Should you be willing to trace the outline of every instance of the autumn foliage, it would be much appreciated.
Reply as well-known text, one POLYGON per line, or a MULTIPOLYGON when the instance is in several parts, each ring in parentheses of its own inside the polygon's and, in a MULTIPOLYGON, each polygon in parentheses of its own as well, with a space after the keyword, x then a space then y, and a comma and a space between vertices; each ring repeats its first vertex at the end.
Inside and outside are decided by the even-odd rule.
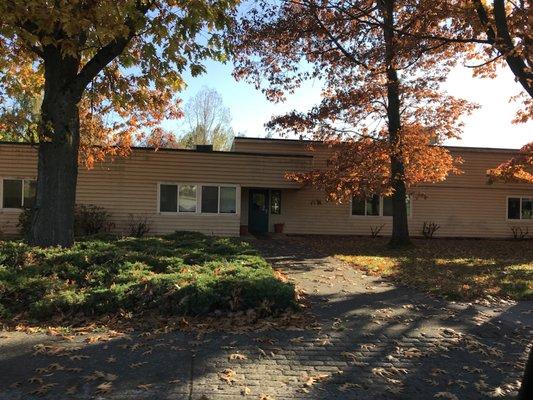
POLYGON ((318 80, 323 84, 322 101, 307 112, 293 112, 274 118, 268 126, 282 134, 292 132, 326 143, 333 151, 326 168, 319 168, 307 174, 289 174, 290 178, 323 188, 330 199, 340 201, 354 195, 363 197, 376 193, 393 194, 393 242, 408 243, 407 219, 405 195, 419 183, 439 181, 458 169, 446 148, 438 147, 446 139, 459 136, 461 132, 460 117, 473 109, 474 105, 446 94, 441 86, 459 54, 464 51, 466 44, 461 41, 436 41, 436 37, 449 37, 457 27, 456 23, 444 24, 442 20, 451 13, 448 1, 403 1, 391 0, 329 1, 303 0, 274 2, 262 1, 244 18, 239 31, 236 77, 250 80, 273 101, 280 101, 307 80, 318 80))
POLYGON ((531 142, 522 147, 519 152, 518 155, 509 160, 508 160, 494 168, 487 171, 490 182, 502 181, 505 182, 510 182, 533 183, 533 142, 531 142))
MULTIPOLYGON (((390 166, 389 155, 393 150, 386 138, 381 138, 366 138, 350 141, 330 141, 325 143, 331 153, 327 161, 328 166, 305 173, 288 173, 286 178, 303 183, 308 183, 325 191, 329 200, 336 202, 344 202, 350 200, 352 196, 363 198, 370 193, 390 196, 394 192, 390 184, 390 166)), ((419 193, 417 186, 426 183, 432 183, 442 181, 450 174, 461 174, 460 166, 462 159, 451 155, 448 150, 440 146, 431 145, 432 135, 418 132, 401 132, 401 138, 400 147, 397 151, 402 154, 405 165, 405 173, 404 180, 410 194, 419 193)))
MULTIPOLYGON (((0 128, 16 138, 31 137, 38 143, 38 170, 35 209, 32 218, 31 243, 42 246, 59 245, 69 247, 73 242, 73 220, 79 159, 89 166, 109 155, 114 156, 127 154, 133 143, 139 143, 165 119, 174 119, 181 116, 177 94, 184 86, 183 73, 188 70, 193 77, 205 71, 204 59, 225 60, 230 49, 226 37, 231 28, 238 0, 207 1, 153 0, 92 1, 86 0, 66 0, 50 2, 39 0, 10 0, 0 2, 0 103, 4 112, 0 122, 0 128)), ((163 138, 160 133, 152 138, 163 138)))

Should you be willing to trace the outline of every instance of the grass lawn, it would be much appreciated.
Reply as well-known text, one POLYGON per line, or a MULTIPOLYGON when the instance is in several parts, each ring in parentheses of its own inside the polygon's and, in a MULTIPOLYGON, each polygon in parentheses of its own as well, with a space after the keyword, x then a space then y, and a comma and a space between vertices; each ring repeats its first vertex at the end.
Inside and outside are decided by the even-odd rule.
POLYGON ((266 316, 293 306, 295 295, 293 285, 279 280, 271 267, 249 244, 234 240, 208 237, 195 233, 182 232, 163 237, 131 238, 96 237, 79 240, 71 249, 52 248, 48 249, 34 248, 17 241, 0 241, 0 318, 6 321, 66 321, 103 315, 119 314, 131 319, 144 314, 155 315, 198 315, 217 310, 236 311, 254 309, 266 316))
POLYGON ((414 240, 415 247, 404 250, 395 250, 387 248, 385 239, 375 239, 355 238, 343 248, 335 248, 336 257, 369 273, 389 278, 399 283, 452 299, 467 300, 486 298, 490 296, 509 299, 533 299, 533 241, 479 240, 451 240, 444 239, 414 240))

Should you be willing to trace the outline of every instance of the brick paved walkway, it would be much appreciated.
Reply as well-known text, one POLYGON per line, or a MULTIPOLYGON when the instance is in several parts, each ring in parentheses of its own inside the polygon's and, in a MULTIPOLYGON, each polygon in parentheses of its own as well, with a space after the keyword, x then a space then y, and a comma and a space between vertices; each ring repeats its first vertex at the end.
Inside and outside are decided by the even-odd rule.
POLYGON ((533 327, 532 302, 510 303, 491 307, 468 304, 453 304, 433 299, 408 289, 395 287, 376 278, 367 276, 319 253, 304 241, 290 238, 282 241, 270 239, 257 241, 256 245, 275 266, 282 269, 308 295, 310 312, 317 318, 307 329, 235 334, 217 332, 202 335, 180 332, 143 336, 139 335, 89 343, 80 338, 68 341, 44 335, 3 332, 0 342, 0 399, 30 399, 34 398, 67 399, 201 399, 206 400, 247 398, 254 399, 460 399, 513 398, 525 359, 525 352, 533 327), (44 386, 48 390, 44 396, 29 393, 44 386))

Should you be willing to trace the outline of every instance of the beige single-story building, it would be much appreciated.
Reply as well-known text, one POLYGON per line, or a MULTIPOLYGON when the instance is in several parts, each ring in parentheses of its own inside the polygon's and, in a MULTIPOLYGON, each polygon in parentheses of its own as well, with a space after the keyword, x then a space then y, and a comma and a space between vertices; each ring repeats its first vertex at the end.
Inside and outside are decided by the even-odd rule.
MULTIPOLYGON (((212 235, 235 236, 245 232, 274 232, 276 224, 283 224, 283 232, 289 234, 323 234, 370 235, 371 229, 383 225, 382 235, 390 234, 392 223, 390 199, 375 196, 364 203, 358 200, 341 204, 327 202, 324 193, 285 179, 285 172, 310 170, 325 164, 328 154, 327 148, 319 143, 299 140, 249 138, 237 137, 230 152, 213 151, 206 147, 195 150, 185 150, 134 148, 130 156, 100 163, 90 170, 80 168, 77 191, 77 203, 101 206, 111 213, 115 233, 125 233, 131 216, 147 216, 153 234, 163 234, 179 230, 192 230, 212 235)), ((519 227, 533 234, 533 184, 488 184, 485 171, 516 155, 516 150, 460 147, 449 147, 450 152, 463 158, 463 174, 450 176, 446 181, 417 188, 425 195, 410 197, 409 208, 410 233, 420 237, 424 222, 434 222, 440 226, 436 237, 512 237, 512 227, 519 227)), ((29 144, 0 143, 0 233, 5 236, 16 236, 18 219, 21 209, 32 205, 37 168, 37 149, 29 144)))

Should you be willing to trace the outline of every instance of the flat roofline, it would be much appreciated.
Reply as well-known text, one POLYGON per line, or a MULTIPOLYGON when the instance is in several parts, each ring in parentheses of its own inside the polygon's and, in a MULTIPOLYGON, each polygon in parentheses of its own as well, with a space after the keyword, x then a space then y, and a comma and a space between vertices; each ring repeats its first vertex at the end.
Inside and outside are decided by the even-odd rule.
MULTIPOLYGON (((233 141, 264 141, 281 142, 304 143, 322 143, 322 141, 307 139, 298 139, 276 138, 250 137, 235 137, 233 141)), ((517 148, 498 148, 486 147, 464 146, 446 146, 446 145, 442 147, 454 150, 488 151, 501 152, 516 152, 520 150, 517 148)))
MULTIPOLYGON (((297 158, 313 158, 313 155, 299 154, 275 153, 246 152, 236 151, 199 151, 192 149, 178 149, 166 148, 144 147, 134 146, 130 148, 134 151, 151 151, 155 153, 160 152, 177 152, 198 154, 233 155, 251 156, 272 157, 297 158)), ((0 145, 9 145, 32 146, 38 146, 38 143, 36 144, 21 142, 0 141, 0 145)))

